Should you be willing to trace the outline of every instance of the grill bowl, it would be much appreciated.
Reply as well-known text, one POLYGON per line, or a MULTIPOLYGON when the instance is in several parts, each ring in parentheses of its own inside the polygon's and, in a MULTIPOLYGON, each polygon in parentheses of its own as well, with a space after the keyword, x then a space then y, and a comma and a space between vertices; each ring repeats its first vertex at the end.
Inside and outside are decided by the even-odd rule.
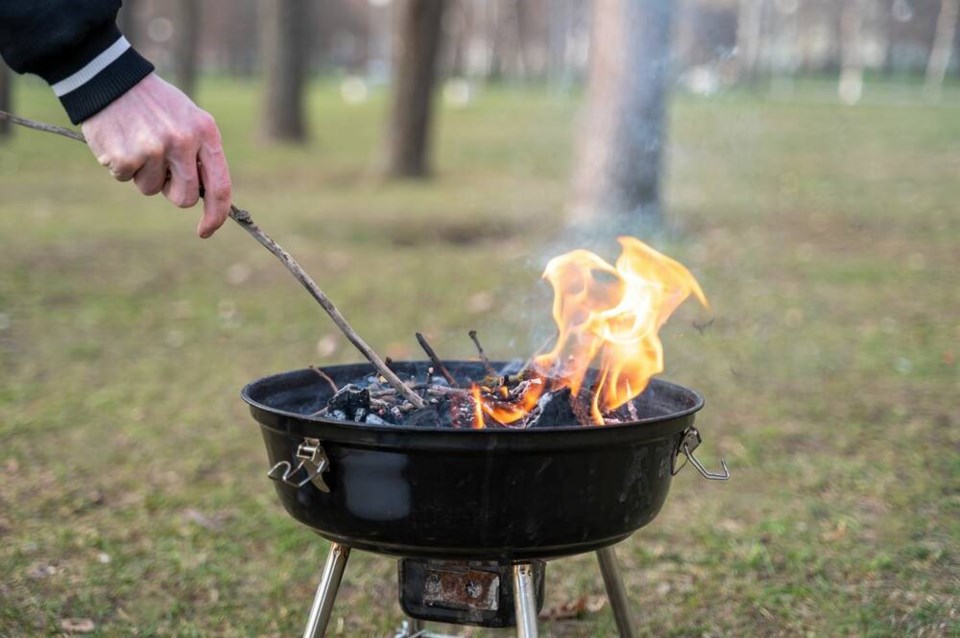
MULTIPOLYGON (((264 377, 246 386, 241 392, 261 430, 271 467, 284 461, 296 467, 298 446, 307 438, 318 439, 330 463, 322 476, 330 491, 324 493, 311 483, 298 487, 278 482, 276 490, 287 513, 325 538, 363 550, 403 557, 517 561, 579 554, 617 543, 653 519, 665 501, 682 435, 691 425, 704 400, 695 391, 657 379, 634 401, 641 418, 631 423, 601 426, 569 426, 529 429, 446 429, 356 424, 312 416, 331 396, 331 387, 312 370, 304 369, 264 377)), ((340 386, 375 372, 368 363, 325 367, 324 371, 340 386)), ((477 362, 453 361, 444 363, 457 379, 483 378, 485 369, 477 362)), ((413 375, 423 379, 430 362, 404 362, 391 364, 401 378, 413 375)))

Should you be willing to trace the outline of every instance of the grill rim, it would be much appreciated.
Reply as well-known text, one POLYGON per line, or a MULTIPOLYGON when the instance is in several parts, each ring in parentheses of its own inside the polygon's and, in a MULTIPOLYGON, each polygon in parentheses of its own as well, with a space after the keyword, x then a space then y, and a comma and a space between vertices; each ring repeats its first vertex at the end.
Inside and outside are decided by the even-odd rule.
MULTIPOLYGON (((660 379, 651 379, 649 388, 683 398, 689 405, 666 414, 651 416, 628 422, 603 425, 569 425, 528 429, 512 428, 459 429, 394 425, 375 425, 338 420, 300 413, 265 403, 258 397, 270 394, 280 385, 317 387, 329 394, 329 387, 309 367, 265 376, 246 385, 241 392, 241 398, 248 404, 252 415, 260 425, 287 435, 343 440, 365 447, 381 449, 410 449, 465 450, 506 448, 511 450, 555 448, 564 449, 571 446, 606 447, 613 441, 653 440, 672 437, 692 423, 694 414, 704 407, 705 401, 700 393, 684 386, 660 379)), ((323 366, 327 374, 356 371, 354 378, 361 376, 363 371, 374 373, 373 367, 363 363, 323 366)), ((394 362, 393 367, 406 375, 409 371, 423 370, 430 365, 429 361, 394 362)), ((475 367, 482 371, 482 364, 477 361, 451 360, 443 362, 452 368, 475 367)), ((509 362, 492 362, 495 367, 505 366, 509 362)))

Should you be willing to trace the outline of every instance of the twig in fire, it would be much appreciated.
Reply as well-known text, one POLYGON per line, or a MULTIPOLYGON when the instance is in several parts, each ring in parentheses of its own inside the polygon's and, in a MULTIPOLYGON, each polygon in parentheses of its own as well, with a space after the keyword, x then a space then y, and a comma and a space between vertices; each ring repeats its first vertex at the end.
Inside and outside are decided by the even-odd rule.
MULTIPOLYGON (((256 225, 249 212, 232 205, 229 216, 263 246, 281 261, 284 265, 320 305, 349 340, 374 367, 381 376, 413 405, 419 408, 426 406, 423 399, 407 387, 384 363, 377 353, 371 349, 353 329, 328 297, 300 266, 292 256, 256 225)), ((0 119, 5 119, 24 127, 55 134, 77 141, 85 142, 83 135, 76 131, 31 120, 0 111, 0 119)))
POLYGON ((436 372, 440 373, 449 384, 455 388, 459 387, 458 383, 451 373, 445 367, 430 344, 426 340, 422 333, 416 331, 415 335, 419 344, 431 361, 436 372))
POLYGON ((490 375, 498 375, 496 369, 492 366, 479 341, 476 330, 470 330, 468 334, 470 338, 474 343, 478 351, 478 354, 485 368, 490 375))
POLYGON ((339 388, 332 378, 325 372, 321 369, 315 366, 309 366, 309 369, 313 370, 316 373, 329 384, 334 394, 336 394, 339 390, 339 388))

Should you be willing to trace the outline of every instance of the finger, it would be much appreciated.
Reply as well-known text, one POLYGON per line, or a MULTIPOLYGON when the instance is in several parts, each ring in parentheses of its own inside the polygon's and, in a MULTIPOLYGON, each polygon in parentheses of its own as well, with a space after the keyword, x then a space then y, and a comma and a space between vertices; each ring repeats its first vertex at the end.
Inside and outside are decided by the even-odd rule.
POLYGON ((135 174, 144 166, 144 159, 138 158, 131 154, 120 155, 108 154, 102 154, 97 157, 98 162, 107 169, 111 176, 118 181, 125 182, 129 181, 134 178, 135 174))
POLYGON ((199 169, 204 189, 204 214, 198 226, 198 235, 202 238, 208 238, 223 225, 229 213, 232 199, 232 188, 228 165, 217 135, 216 144, 205 144, 201 147, 199 155, 200 161, 199 169))
POLYGON ((196 152, 181 154, 169 163, 169 180, 164 184, 162 191, 165 197, 175 205, 182 208, 188 208, 194 206, 199 199, 199 181, 196 152))
POLYGON ((155 195, 163 189, 168 176, 168 166, 166 162, 163 158, 157 158, 146 161, 148 162, 137 171, 133 178, 135 183, 138 188, 144 195, 151 196, 155 195))

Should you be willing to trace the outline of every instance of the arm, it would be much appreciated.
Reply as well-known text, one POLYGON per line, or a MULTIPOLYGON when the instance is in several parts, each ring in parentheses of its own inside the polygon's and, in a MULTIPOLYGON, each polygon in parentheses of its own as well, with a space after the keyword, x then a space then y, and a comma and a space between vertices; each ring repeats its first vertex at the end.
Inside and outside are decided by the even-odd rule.
POLYGON ((155 75, 151 64, 132 48, 114 24, 121 0, 0 0, 0 53, 14 71, 36 73, 49 83, 74 124, 80 124, 95 156, 119 181, 133 180, 144 195, 162 193, 177 206, 190 207, 198 202, 200 183, 205 186, 204 214, 197 231, 201 237, 209 237, 228 217, 231 196, 231 183, 220 136, 212 117, 195 106, 187 96, 155 75))

